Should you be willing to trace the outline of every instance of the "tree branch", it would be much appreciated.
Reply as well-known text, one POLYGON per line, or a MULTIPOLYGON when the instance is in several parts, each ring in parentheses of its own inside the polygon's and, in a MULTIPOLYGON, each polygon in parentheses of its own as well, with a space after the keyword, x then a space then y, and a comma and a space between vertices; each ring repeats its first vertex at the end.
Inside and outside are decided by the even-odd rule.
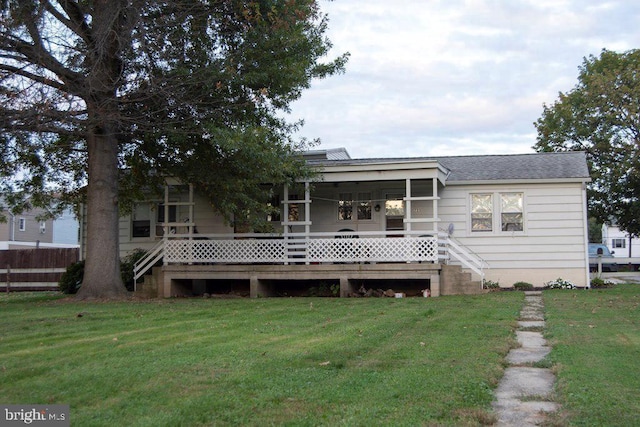
POLYGON ((0 70, 3 70, 19 76, 24 77, 37 83, 39 83, 64 92, 69 92, 67 86, 63 83, 58 82, 52 79, 36 74, 29 72, 22 68, 17 67, 6 64, 0 63, 0 70))
POLYGON ((50 1, 46 0, 43 3, 46 10, 61 23, 71 30, 75 34, 79 36, 87 45, 91 44, 92 40, 90 28, 85 21, 84 14, 80 8, 79 4, 76 2, 66 0, 58 2, 68 17, 68 18, 62 14, 52 5, 50 1))

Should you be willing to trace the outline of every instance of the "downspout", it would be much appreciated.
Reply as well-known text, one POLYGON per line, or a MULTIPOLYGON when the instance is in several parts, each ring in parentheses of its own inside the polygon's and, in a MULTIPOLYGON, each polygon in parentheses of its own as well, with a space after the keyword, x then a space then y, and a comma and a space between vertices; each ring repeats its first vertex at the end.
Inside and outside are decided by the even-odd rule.
POLYGON ((10 227, 11 228, 10 235, 10 239, 11 241, 15 241, 15 216, 14 214, 10 214, 11 218, 10 227))

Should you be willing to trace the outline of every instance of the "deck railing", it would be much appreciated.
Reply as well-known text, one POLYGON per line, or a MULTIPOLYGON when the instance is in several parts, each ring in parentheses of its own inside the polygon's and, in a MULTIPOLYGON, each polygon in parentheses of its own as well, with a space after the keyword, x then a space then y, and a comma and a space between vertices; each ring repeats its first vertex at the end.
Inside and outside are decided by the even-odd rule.
POLYGON ((136 279, 142 276, 157 262, 162 259, 164 264, 226 264, 230 263, 247 264, 349 263, 358 262, 366 263, 401 262, 440 262, 446 258, 446 248, 436 234, 432 235, 397 231, 393 232, 349 232, 313 233, 306 235, 302 233, 291 233, 287 235, 266 234, 200 235, 196 238, 179 235, 173 235, 162 241, 145 257, 136 264, 135 269, 136 279))

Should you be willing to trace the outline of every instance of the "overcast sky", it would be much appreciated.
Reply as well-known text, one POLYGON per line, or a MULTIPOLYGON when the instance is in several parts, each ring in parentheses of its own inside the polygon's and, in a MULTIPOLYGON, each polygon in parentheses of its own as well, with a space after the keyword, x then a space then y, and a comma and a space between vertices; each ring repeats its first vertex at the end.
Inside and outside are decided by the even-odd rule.
POLYGON ((293 106, 291 119, 304 118, 305 125, 300 135, 310 139, 321 138, 322 144, 318 148, 345 147, 353 158, 528 153, 536 140, 534 122, 540 117, 543 103, 552 104, 560 91, 569 91, 577 84, 578 68, 586 56, 599 54, 603 48, 618 51, 640 48, 640 2, 636 0, 603 1, 571 0, 388 0, 320 0, 321 9, 330 16, 328 36, 334 45, 333 56, 350 51, 346 73, 315 82, 293 106))

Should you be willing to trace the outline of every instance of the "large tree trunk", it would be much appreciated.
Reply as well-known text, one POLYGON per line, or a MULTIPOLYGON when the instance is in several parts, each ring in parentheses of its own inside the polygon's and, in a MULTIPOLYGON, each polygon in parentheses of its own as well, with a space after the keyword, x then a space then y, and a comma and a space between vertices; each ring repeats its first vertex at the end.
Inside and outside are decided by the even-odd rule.
POLYGON ((113 129, 96 128, 88 138, 88 163, 89 177, 87 189, 87 213, 86 256, 84 277, 82 285, 77 295, 78 299, 99 299, 104 298, 111 299, 124 297, 127 293, 121 277, 119 256, 118 169, 118 144, 117 137, 113 130, 113 129))

